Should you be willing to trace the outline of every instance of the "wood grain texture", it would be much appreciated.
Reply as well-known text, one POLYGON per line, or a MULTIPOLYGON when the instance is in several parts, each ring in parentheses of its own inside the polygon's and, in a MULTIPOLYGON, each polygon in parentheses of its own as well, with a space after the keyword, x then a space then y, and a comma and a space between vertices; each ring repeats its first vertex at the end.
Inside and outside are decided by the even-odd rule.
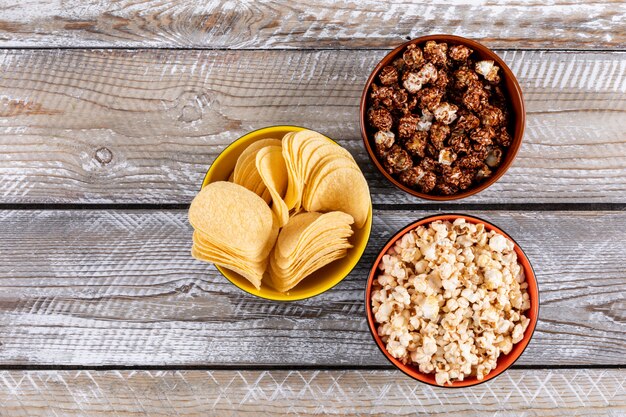
POLYGON ((0 371, 0 416, 23 417, 67 417, 113 415, 118 416, 188 417, 241 415, 246 416, 327 415, 363 416, 368 415, 402 416, 458 414, 467 416, 623 416, 626 412, 626 372, 622 369, 608 370, 510 370, 494 380, 475 387, 453 390, 430 386, 414 381, 397 371, 108 371, 0 371))
POLYGON ((102 1, 98 0, 73 0, 58 2, 43 0, 30 0, 24 3, 6 2, 0 7, 0 46, 26 47, 147 47, 252 48, 364 48, 393 47, 411 37, 434 33, 451 33, 481 40, 493 47, 522 48, 623 48, 626 44, 626 7, 622 1, 557 0, 548 3, 541 1, 488 2, 440 0, 435 2, 402 2, 367 0, 358 2, 325 0, 321 1, 230 1, 216 0, 199 2, 143 0, 102 1))
MULTIPOLYGON (((252 51, 0 50, 0 201, 4 203, 187 203, 193 198, 210 163, 232 140, 253 129, 274 124, 296 124, 319 130, 343 143, 355 156, 368 177, 375 203, 403 203, 416 201, 391 187, 370 163, 362 145, 358 128, 358 102, 365 79, 385 51, 252 51)), ((521 80, 527 105, 528 119, 524 143, 512 168, 498 183, 476 197, 462 201, 471 203, 560 202, 626 202, 626 143, 622 129, 626 120, 626 53, 575 53, 502 51, 501 55, 521 80)))
MULTIPOLYGON (((294 366, 389 365, 371 339, 364 316, 363 292, 366 276, 377 251, 395 230, 431 212, 375 211, 373 232, 366 254, 352 274, 332 290, 311 299, 288 303, 273 302, 247 295, 229 283, 212 266, 190 258, 191 230, 184 211, 103 210, 59 211, 16 210, 0 212, 0 365, 102 365, 113 366, 146 365, 294 366)), ((534 365, 622 365, 626 356, 626 271, 623 260, 626 244, 622 236, 626 226, 626 212, 472 212, 491 221, 509 233, 524 248, 538 275, 541 299, 540 319, 534 339, 517 364, 534 365)))

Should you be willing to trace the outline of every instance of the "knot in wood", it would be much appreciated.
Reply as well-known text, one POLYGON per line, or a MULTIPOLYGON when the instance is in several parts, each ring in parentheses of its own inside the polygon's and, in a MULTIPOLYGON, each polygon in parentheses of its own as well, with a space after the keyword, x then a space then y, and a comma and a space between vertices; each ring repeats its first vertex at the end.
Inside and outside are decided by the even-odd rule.
POLYGON ((178 113, 178 120, 187 123, 191 123, 202 119, 204 114, 205 107, 209 107, 212 101, 207 92, 203 91, 183 91, 176 100, 176 106, 178 113))
POLYGON ((102 147, 98 149, 97 149, 95 153, 95 158, 101 165, 105 165, 111 162, 113 155, 111 151, 107 148, 106 147, 102 147))

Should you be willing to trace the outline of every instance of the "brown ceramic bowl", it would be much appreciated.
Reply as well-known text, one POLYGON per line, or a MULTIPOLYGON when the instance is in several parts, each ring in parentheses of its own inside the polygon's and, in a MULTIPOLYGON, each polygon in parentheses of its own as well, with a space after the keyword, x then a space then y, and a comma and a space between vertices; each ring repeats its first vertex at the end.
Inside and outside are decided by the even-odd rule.
POLYGON ((497 181, 510 167, 521 145, 525 124, 526 113, 521 89, 517 80, 512 72, 500 57, 483 45, 475 41, 458 36, 448 35, 429 35, 409 41, 397 47, 383 58, 374 69, 367 81, 361 97, 360 106, 360 122, 361 134, 367 151, 371 160, 384 177, 398 188, 414 196, 430 200, 445 201, 459 199, 471 196, 487 188, 497 181), (368 137, 366 115, 368 106, 367 99, 371 85, 376 78, 382 68, 390 64, 399 56, 408 45, 415 44, 421 46, 430 40, 464 45, 474 50, 474 54, 482 59, 493 60, 502 70, 501 74, 509 106, 510 116, 509 126, 513 140, 504 157, 503 161, 490 178, 473 187, 453 195, 439 195, 427 194, 407 187, 387 173, 376 155, 368 137))
POLYGON ((418 367, 410 364, 404 364, 389 354, 377 331, 377 327, 371 305, 371 301, 373 281, 379 275, 379 265, 383 257, 392 246, 408 232, 422 225, 426 225, 438 220, 454 222, 458 218, 464 218, 468 223, 483 224, 487 231, 493 230, 514 242, 514 250, 523 269, 528 287, 528 291, 530 303, 530 309, 525 312, 530 321, 522 340, 514 345, 510 353, 506 355, 500 355, 497 360, 496 368, 487 374, 481 382, 475 376, 466 378, 462 381, 455 381, 450 385, 442 386, 448 388, 473 386, 492 379, 504 372, 521 356, 531 339, 537 324, 539 311, 539 291, 535 274, 529 260, 518 244, 510 236, 494 225, 484 220, 470 216, 458 214, 442 214, 426 217, 408 225, 395 234, 382 249, 376 259, 370 271, 366 286, 365 299, 365 308, 368 326, 377 346, 389 361, 405 374, 419 381, 435 386, 442 387, 436 384, 434 374, 426 374, 419 371, 418 367))

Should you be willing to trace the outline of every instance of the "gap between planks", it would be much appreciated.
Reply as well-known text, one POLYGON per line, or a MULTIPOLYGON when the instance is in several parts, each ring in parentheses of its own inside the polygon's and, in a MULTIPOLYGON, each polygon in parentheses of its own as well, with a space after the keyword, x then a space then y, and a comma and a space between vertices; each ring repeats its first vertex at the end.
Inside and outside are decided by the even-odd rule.
MULTIPOLYGON (((513 203, 509 204, 487 203, 446 203, 432 204, 426 203, 391 203, 373 204, 373 210, 390 211, 415 211, 413 210, 440 212, 461 212, 465 210, 506 211, 570 211, 574 212, 583 211, 626 211, 626 203, 513 203)), ((64 204, 52 203, 48 204, 42 203, 33 204, 27 203, 4 204, 0 203, 0 210, 34 210, 38 211, 45 210, 131 210, 186 210, 190 207, 188 203, 149 204, 139 203, 99 204, 74 204, 70 203, 64 204)))
MULTIPOLYGON (((238 371, 288 371, 292 370, 307 371, 350 371, 373 370, 395 370, 395 366, 382 364, 358 365, 312 365, 306 364, 300 365, 296 364, 288 365, 256 365, 252 364, 243 366, 226 364, 204 365, 133 365, 126 366, 122 365, 98 366, 88 365, 84 366, 76 365, 6 365, 0 364, 0 372, 5 371, 94 371, 98 372, 115 371, 238 371)), ((566 365, 551 364, 539 365, 513 365, 508 369, 515 370, 584 370, 621 369, 626 368, 626 363, 622 364, 588 364, 566 365)))
MULTIPOLYGON (((99 47, 90 46, 82 47, 69 46, 55 47, 51 46, 31 47, 5 46, 0 46, 0 52, 5 51, 82 51, 86 52, 95 51, 116 51, 139 52, 149 51, 176 52, 181 52, 185 51, 190 52, 198 51, 207 52, 285 52, 290 53, 297 52, 360 52, 387 53, 392 51, 396 47, 403 43, 401 40, 397 45, 386 48, 371 48, 353 47, 339 48, 335 47, 321 48, 310 47, 296 48, 251 48, 203 47, 142 47, 144 46, 130 47, 107 46, 99 47)), ((626 46, 611 49, 591 48, 574 48, 574 47, 555 49, 551 49, 535 47, 523 48, 489 48, 493 51, 499 54, 507 52, 519 52, 540 53, 544 52, 565 53, 589 53, 612 54, 626 53, 626 46)))

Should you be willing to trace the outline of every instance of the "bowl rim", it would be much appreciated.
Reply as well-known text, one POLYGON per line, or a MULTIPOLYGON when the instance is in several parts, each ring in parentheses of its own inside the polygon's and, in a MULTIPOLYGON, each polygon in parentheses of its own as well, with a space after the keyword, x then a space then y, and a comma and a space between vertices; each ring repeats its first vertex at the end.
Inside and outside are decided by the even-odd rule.
MULTIPOLYGON (((373 204, 370 192, 369 211, 368 219, 363 227, 367 232, 363 248, 357 260, 342 277, 335 282, 329 287, 319 292, 315 292, 304 297, 297 297, 286 299, 278 298, 260 294, 252 293, 231 280, 223 269, 229 269, 212 263, 222 276, 238 289, 250 295, 263 299, 276 302, 294 302, 304 300, 318 296, 332 289, 342 282, 358 265, 368 247, 370 242, 373 223, 373 204)), ((313 130, 305 127, 296 125, 270 125, 250 131, 239 137, 226 146, 212 162, 203 178, 201 185, 200 190, 208 184, 207 180, 214 166, 221 160, 227 157, 228 151, 237 146, 239 141, 255 134, 259 134, 267 131, 284 130, 288 130, 298 132, 304 130, 313 130)), ((328 139, 340 146, 337 142, 324 133, 314 130, 315 132, 319 133, 328 139)))
MULTIPOLYGON (((449 213, 440 213, 423 217, 404 226, 390 237, 382 247, 373 263, 367 278, 364 294, 365 302, 365 314, 369 332, 375 344, 386 359, 397 369, 409 377, 422 383, 435 387, 453 389, 466 388, 476 386, 494 379, 510 369, 524 353, 531 341, 539 321, 540 305, 540 295, 539 286, 534 268, 527 255, 520 245, 510 236, 499 227, 488 221, 476 216, 451 212, 449 213), (529 266, 530 271, 524 271, 526 275, 526 282, 533 281, 537 294, 536 306, 532 305, 529 310, 536 310, 535 319, 529 323, 530 332, 520 343, 525 340, 525 344, 522 349, 509 365, 497 371, 495 369, 488 373, 483 380, 469 383, 467 379, 463 381, 454 381, 455 385, 437 385, 410 374, 401 363, 387 352, 381 339, 377 334, 371 306, 371 291, 374 277, 377 273, 382 256, 386 253, 390 246, 407 233, 420 225, 425 225, 438 220, 449 220, 458 218, 469 220, 475 224, 482 223, 487 227, 500 233, 512 241, 524 257, 529 266), (529 274, 533 279, 528 279, 529 274)), ((421 371, 415 370, 416 375, 423 375, 421 371)))
POLYGON ((436 201, 449 201, 467 198, 483 191, 495 183, 506 173, 513 163, 522 144, 526 123, 526 112, 523 94, 516 76, 504 61, 491 49, 475 40, 455 35, 439 34, 432 34, 413 39, 403 43, 386 54, 377 64, 372 71, 367 80, 361 95, 359 111, 360 127, 361 136, 369 158, 380 173, 397 188, 415 197, 436 201), (400 53, 403 49, 412 44, 420 44, 430 40, 441 41, 450 41, 472 47, 476 50, 484 51, 502 68, 504 73, 509 75, 515 91, 508 91, 508 102, 519 101, 520 109, 519 114, 515 113, 515 117, 519 118, 521 127, 518 134, 513 135, 512 144, 518 142, 516 146, 510 146, 507 151, 507 156, 494 175, 487 180, 470 189, 451 195, 437 195, 424 193, 410 188, 404 185, 387 173, 379 161, 369 143, 365 118, 367 107, 367 94, 375 78, 387 61, 392 59, 400 53))

